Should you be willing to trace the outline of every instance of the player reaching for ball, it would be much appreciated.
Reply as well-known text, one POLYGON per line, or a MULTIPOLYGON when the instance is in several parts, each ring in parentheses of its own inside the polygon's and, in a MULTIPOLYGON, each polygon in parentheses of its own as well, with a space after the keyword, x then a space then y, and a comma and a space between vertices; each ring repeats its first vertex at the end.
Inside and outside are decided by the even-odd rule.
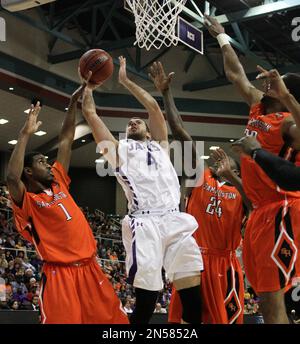
POLYGON ((177 176, 168 154, 167 129, 165 120, 157 102, 152 96, 129 79, 126 73, 126 60, 120 56, 119 82, 129 90, 146 109, 149 115, 149 126, 140 118, 132 118, 127 125, 126 131, 127 139, 117 141, 97 114, 92 94, 93 86, 89 85, 85 90, 83 98, 83 113, 92 130, 96 142, 103 151, 106 158, 115 169, 115 174, 125 193, 128 200, 129 213, 124 219, 122 225, 123 242, 126 250, 126 267, 128 275, 128 281, 135 287, 136 297, 136 307, 131 317, 131 323, 148 323, 154 310, 159 290, 163 289, 162 272, 162 266, 166 271, 168 276, 174 283, 180 297, 183 309, 182 320, 188 323, 200 323, 201 316, 200 281, 200 272, 203 266, 200 251, 192 234, 198 227, 194 217, 188 214, 179 212, 180 190, 177 176))
MULTIPOLYGON (((251 157, 242 155, 241 160, 241 167, 243 186, 246 194, 252 203, 254 209, 250 216, 247 224, 243 246, 243 259, 246 275, 251 285, 260 298, 262 311, 265 323, 288 323, 284 299, 284 289, 292 283, 292 279, 300 276, 300 218, 299 214, 300 204, 300 193, 283 190, 270 179, 251 157)), ((256 138, 265 150, 291 161, 298 165, 300 164, 300 153, 293 148, 299 149, 300 127, 300 115, 296 105, 300 98, 300 77, 296 74, 286 74, 282 78, 276 70, 267 71, 258 66, 260 74, 257 78, 266 77, 265 93, 258 89, 250 83, 223 27, 216 19, 207 16, 206 18, 210 23, 208 30, 219 42, 223 56, 225 73, 229 81, 233 84, 250 107, 250 114, 245 134, 256 138)))
MULTIPOLYGON (((196 218, 199 226, 193 235, 198 243, 203 257, 204 269, 201 275, 202 318, 203 324, 243 324, 244 293, 243 276, 240 264, 235 252, 241 241, 241 231, 243 219, 246 213, 243 205, 243 201, 250 209, 250 205, 244 194, 239 176, 239 165, 223 151, 219 149, 212 153, 216 164, 206 167, 192 190, 186 190, 185 195, 188 200, 185 210, 196 218)), ((160 62, 154 62, 150 69, 150 76, 156 88, 162 94, 167 119, 174 138, 183 143, 192 142, 194 165, 200 165, 199 153, 196 149, 196 144, 186 130, 174 100, 171 89, 171 80, 174 73, 166 75, 163 66, 160 62)), ((180 323, 182 313, 180 300, 177 293, 173 289, 169 310, 169 322, 180 323)), ((187 177, 184 175, 182 179, 182 190, 185 191, 185 182, 187 177)))
POLYGON ((72 96, 59 138, 58 153, 55 163, 51 166, 43 154, 34 152, 24 157, 27 144, 30 138, 38 129, 42 123, 38 120, 40 109, 39 103, 32 107, 24 126, 20 132, 17 144, 11 156, 8 166, 7 184, 13 201, 13 209, 16 226, 21 235, 35 245, 37 251, 44 262, 43 266, 40 296, 40 304, 42 323, 53 324, 75 324, 99 323, 113 324, 118 323, 127 324, 128 320, 112 287, 96 261, 96 243, 89 225, 82 212, 74 201, 69 192, 70 180, 67 173, 69 166, 71 154, 71 148, 75 131, 75 122, 77 103, 87 85, 83 84, 72 96))

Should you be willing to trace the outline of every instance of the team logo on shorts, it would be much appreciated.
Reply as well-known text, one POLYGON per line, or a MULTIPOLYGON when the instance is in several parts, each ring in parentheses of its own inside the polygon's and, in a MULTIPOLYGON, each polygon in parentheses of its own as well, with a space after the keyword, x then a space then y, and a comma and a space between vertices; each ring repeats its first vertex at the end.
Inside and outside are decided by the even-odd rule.
POLYGON ((284 229, 280 234, 275 245, 272 255, 272 257, 276 264, 284 275, 287 281, 290 279, 291 273, 294 267, 294 263, 296 258, 297 250, 294 243, 292 239, 284 229))
POLYGON ((238 299, 238 296, 235 290, 233 289, 225 301, 225 308, 227 313, 228 323, 231 324, 235 322, 239 315, 241 311, 240 303, 238 299))

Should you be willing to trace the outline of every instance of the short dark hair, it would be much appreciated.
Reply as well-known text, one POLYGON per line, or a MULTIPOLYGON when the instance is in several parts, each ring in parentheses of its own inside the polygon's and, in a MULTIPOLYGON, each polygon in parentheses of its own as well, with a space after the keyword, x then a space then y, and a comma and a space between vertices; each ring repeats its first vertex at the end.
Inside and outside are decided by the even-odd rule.
POLYGON ((291 94, 295 97, 295 98, 300 104, 300 75, 296 73, 288 73, 283 76, 283 80, 286 86, 289 90, 291 94))
MULTIPOLYGON (((42 153, 36 151, 32 151, 28 153, 27 153, 24 158, 24 168, 28 167, 32 167, 33 163, 34 157, 38 155, 42 155, 42 153)), ((21 179, 24 183, 26 180, 24 170, 23 169, 22 177, 21 175, 21 179)))
POLYGON ((25 155, 24 162, 24 167, 32 167, 33 161, 35 156, 40 155, 44 155, 40 152, 36 151, 32 151, 30 152, 25 155))

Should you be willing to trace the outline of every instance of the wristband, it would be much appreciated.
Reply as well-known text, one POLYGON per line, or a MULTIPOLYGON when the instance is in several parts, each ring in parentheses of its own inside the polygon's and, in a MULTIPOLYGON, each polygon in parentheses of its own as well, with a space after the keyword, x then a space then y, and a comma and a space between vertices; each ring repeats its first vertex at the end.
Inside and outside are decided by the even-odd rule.
POLYGON ((219 34, 216 38, 217 39, 220 46, 221 49, 224 45, 228 45, 229 44, 230 46, 229 36, 227 34, 223 33, 219 34))

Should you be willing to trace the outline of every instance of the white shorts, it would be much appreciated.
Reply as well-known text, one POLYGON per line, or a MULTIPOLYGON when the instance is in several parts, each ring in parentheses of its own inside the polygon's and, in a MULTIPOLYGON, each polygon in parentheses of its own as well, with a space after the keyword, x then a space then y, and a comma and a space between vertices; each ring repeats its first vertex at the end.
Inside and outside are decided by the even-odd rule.
POLYGON ((128 282, 135 287, 155 291, 163 289, 162 271, 163 266, 170 281, 173 281, 175 273, 181 273, 203 271, 203 266, 202 257, 198 246, 192 235, 198 227, 198 225, 194 217, 186 213, 178 212, 157 216, 152 215, 144 216, 126 216, 122 223, 122 237, 126 252, 126 266, 128 282))

